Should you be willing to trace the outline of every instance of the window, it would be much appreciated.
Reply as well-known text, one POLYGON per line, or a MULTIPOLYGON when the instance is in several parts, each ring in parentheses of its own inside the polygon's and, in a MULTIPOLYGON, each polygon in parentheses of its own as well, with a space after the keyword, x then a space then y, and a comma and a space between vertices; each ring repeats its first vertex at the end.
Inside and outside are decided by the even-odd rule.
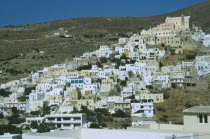
POLYGON ((72 125, 70 124, 63 124, 64 127, 70 127, 72 125))
POLYGON ((49 121, 54 120, 56 119, 52 117, 49 117, 48 119, 49 121))
POLYGON ((205 114, 200 114, 199 117, 199 123, 208 123, 208 116, 205 114))
POLYGON ((75 117, 74 120, 81 120, 81 118, 79 117, 75 117))
POLYGON ((70 120, 70 117, 64 117, 63 120, 70 120))
POLYGON ((81 125, 81 124, 75 124, 74 127, 82 126, 81 125))

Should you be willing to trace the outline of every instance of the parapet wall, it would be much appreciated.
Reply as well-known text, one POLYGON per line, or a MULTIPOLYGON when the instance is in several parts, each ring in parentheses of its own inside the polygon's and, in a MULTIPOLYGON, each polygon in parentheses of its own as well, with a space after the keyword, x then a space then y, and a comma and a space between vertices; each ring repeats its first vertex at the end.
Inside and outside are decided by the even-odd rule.
MULTIPOLYGON (((142 129, 136 130, 117 130, 99 129, 83 129, 81 130, 80 139, 172 139, 172 138, 174 134, 173 132, 167 132, 157 131, 153 131, 148 129, 146 130, 142 129)), ((197 139, 193 137, 195 136, 195 134, 187 133, 176 133, 176 137, 178 137, 181 139, 187 139, 189 138, 185 138, 186 136, 190 138, 188 139, 197 139)))

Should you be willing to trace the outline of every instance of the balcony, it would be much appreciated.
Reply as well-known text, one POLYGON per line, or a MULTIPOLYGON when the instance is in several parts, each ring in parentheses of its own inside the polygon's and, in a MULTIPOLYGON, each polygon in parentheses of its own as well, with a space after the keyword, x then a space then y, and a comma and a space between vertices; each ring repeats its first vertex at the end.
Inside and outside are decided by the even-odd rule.
POLYGON ((52 123, 50 122, 57 124, 69 124, 73 123, 71 124, 77 123, 81 123, 81 120, 77 120, 73 121, 69 120, 70 121, 51 121, 49 122, 48 120, 48 123, 52 123))

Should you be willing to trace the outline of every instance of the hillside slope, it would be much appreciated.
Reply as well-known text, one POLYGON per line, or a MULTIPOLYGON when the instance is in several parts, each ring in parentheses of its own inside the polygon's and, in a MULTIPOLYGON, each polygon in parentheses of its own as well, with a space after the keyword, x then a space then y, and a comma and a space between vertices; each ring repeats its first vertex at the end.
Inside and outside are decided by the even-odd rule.
POLYGON ((81 55, 84 51, 92 51, 96 49, 98 45, 116 43, 118 37, 122 37, 124 35, 114 35, 117 33, 137 32, 142 29, 152 27, 158 24, 163 23, 166 16, 179 16, 183 13, 185 15, 189 15, 192 17, 193 23, 201 27, 206 32, 210 33, 210 16, 207 14, 210 13, 210 0, 204 2, 173 12, 161 15, 156 16, 144 17, 100 17, 78 18, 62 20, 37 24, 13 27, 8 27, 0 28, 0 70, 3 70, 3 75, 0 79, 0 83, 5 82, 9 80, 19 78, 26 75, 32 71, 41 69, 45 66, 49 66, 54 64, 63 62, 67 59, 72 59, 72 57, 81 55), (72 35, 75 37, 71 39, 63 39, 59 37, 52 36, 52 34, 58 30, 59 28, 63 28, 68 31, 72 35), (38 51, 43 51, 46 53, 44 55, 40 55, 38 51))

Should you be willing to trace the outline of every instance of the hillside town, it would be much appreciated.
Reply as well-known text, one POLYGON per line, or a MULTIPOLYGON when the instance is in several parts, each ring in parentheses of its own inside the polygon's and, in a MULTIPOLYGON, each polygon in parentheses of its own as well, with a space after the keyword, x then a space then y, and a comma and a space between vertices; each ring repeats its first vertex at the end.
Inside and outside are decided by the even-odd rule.
MULTIPOLYGON (((210 128, 210 110, 209 106, 196 106, 183 110, 184 125, 174 125, 167 120, 164 127, 156 115, 155 108, 155 104, 163 103, 165 98, 164 91, 170 89, 201 90, 208 90, 210 79, 208 76, 210 73, 210 52, 208 55, 210 44, 210 35, 204 32, 198 27, 192 23, 191 17, 183 15, 179 17, 166 17, 165 22, 147 30, 142 30, 138 33, 133 34, 129 37, 125 38, 120 38, 117 44, 99 46, 97 51, 89 52, 85 52, 81 57, 74 57, 72 61, 67 60, 63 63, 54 65, 50 67, 46 67, 42 70, 33 72, 27 77, 11 81, 4 84, 0 84, 0 111, 3 117, 13 116, 15 111, 20 114, 19 118, 26 119, 12 124, 24 130, 28 128, 30 132, 43 132, 37 127, 43 124, 53 124, 54 129, 60 129, 64 130, 71 129, 86 128, 84 134, 86 137, 90 134, 88 128, 102 128, 101 131, 94 129, 98 132, 102 132, 104 128, 106 129, 137 129, 141 126, 145 128, 149 125, 150 129, 160 129, 173 131, 177 129, 189 132, 177 134, 178 136, 187 135, 194 137, 192 133, 209 132, 210 128), (199 123, 203 123, 202 127, 199 123)), ((112 131, 107 131, 111 138, 112 131)), ((173 134, 164 134, 163 136, 170 136, 173 134)))

